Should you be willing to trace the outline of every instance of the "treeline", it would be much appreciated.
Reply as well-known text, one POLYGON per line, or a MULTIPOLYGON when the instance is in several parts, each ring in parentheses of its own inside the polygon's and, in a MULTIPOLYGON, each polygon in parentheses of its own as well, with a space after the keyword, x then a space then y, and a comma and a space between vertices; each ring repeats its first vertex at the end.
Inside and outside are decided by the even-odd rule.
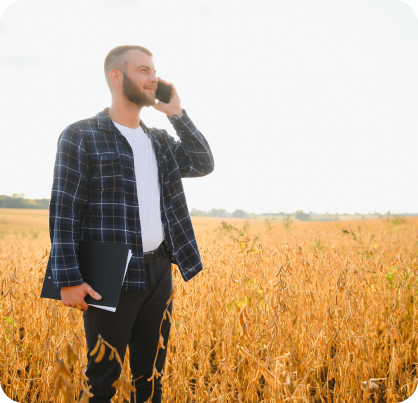
POLYGON ((33 209, 48 209, 50 200, 48 199, 25 199, 23 194, 13 194, 12 196, 0 195, 0 208, 10 208, 33 209))
POLYGON ((359 213, 351 214, 333 214, 329 213, 321 214, 317 214, 312 212, 306 213, 301 210, 291 213, 280 212, 276 213, 265 213, 259 214, 249 213, 241 209, 237 209, 231 213, 227 212, 226 209, 217 209, 213 208, 209 211, 203 211, 193 208, 190 213, 191 216, 234 218, 257 219, 280 220, 286 220, 293 219, 301 221, 327 221, 350 220, 357 220, 366 219, 398 217, 414 216, 417 214, 409 214, 407 213, 399 215, 393 215, 389 212, 386 214, 375 213, 363 214, 359 213))
MULTIPOLYGON (((280 212, 274 213, 264 213, 260 214, 250 213, 241 209, 236 209, 231 213, 224 209, 217 209, 213 208, 209 211, 204 211, 193 208, 190 212, 191 216, 213 217, 230 218, 260 219, 281 220, 295 219, 301 221, 327 221, 350 220, 381 218, 416 216, 418 214, 413 214, 407 213, 399 215, 394 215, 389 212, 386 214, 375 213, 363 214, 359 213, 351 214, 332 214, 328 213, 322 214, 317 214, 312 212, 306 213, 301 210, 291 213, 280 212)), ((50 199, 25 199, 24 194, 18 193, 11 196, 0 195, 0 208, 42 209, 49 209, 50 199)))
MULTIPOLYGON (((309 214, 305 213, 301 210, 296 211, 296 212, 291 214, 287 214, 283 212, 273 213, 265 213, 259 214, 249 213, 241 209, 237 209, 230 213, 225 210, 227 209, 218 209, 212 208, 209 212, 198 210, 193 208, 190 213, 191 216, 217 217, 234 218, 241 218, 254 219, 261 218, 280 219, 284 219, 289 216, 298 220, 306 221, 311 220, 311 217, 318 216, 311 212, 309 214)), ((331 219, 335 219, 333 214, 331 219)))

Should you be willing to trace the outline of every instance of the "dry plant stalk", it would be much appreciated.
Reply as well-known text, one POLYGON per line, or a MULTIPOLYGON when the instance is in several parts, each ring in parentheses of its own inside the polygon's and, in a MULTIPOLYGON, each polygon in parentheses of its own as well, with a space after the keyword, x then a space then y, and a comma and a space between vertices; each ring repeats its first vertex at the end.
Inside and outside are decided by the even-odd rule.
MULTIPOLYGON (((169 300, 163 320, 171 320, 171 333, 163 375, 155 368, 149 380, 153 384, 160 376, 163 384, 163 400, 169 402, 336 402, 383 401, 391 403, 407 400, 417 388, 418 329, 418 218, 411 217, 395 227, 382 219, 347 222, 294 222, 290 232, 281 225, 266 226, 262 220, 245 225, 242 219, 231 220, 220 231, 221 219, 193 218, 205 270, 186 284, 173 266, 175 292, 173 316, 168 312, 169 300)), ((86 403, 90 395, 84 370, 87 361, 82 312, 39 298, 48 255, 49 244, 46 211, 44 229, 37 227, 38 217, 19 225, 17 212, 3 228, 0 243, 0 376, 2 389, 12 399, 19 402, 78 402, 80 389, 84 391, 81 402, 86 403), (31 226, 39 231, 36 237, 31 236, 31 226)), ((106 366, 105 350, 112 349, 110 356, 121 364, 121 376, 113 385, 118 390, 113 402, 129 401, 133 388, 127 350, 124 362, 106 341, 99 338, 95 351, 96 359, 106 366)), ((160 328, 159 342, 156 354, 164 345, 160 328)))

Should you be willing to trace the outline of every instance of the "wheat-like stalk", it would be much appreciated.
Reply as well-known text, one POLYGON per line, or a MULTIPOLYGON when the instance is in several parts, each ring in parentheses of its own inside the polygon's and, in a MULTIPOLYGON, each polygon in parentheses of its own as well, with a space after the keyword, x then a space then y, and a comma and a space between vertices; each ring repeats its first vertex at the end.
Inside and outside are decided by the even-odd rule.
MULTIPOLYGON (((164 320, 171 321, 171 332, 163 375, 155 366, 149 381, 153 384, 161 376, 164 401, 169 402, 399 402, 411 396, 417 387, 418 337, 417 280, 418 258, 418 218, 408 218, 397 226, 389 225, 387 220, 366 220, 355 222, 292 223, 291 229, 261 221, 230 220, 224 226, 219 219, 194 218, 194 225, 205 270, 188 283, 183 282, 177 268, 173 266, 174 289, 161 322, 157 352, 165 346, 160 331, 164 320), (172 300, 174 304, 172 317, 168 309, 172 300)), ((82 313, 56 302, 39 298, 49 250, 47 220, 35 239, 27 236, 31 223, 21 224, 9 214, 10 223, 0 240, 0 376, 2 388, 11 399, 21 402, 86 402, 92 396, 84 370, 87 360, 82 313), (83 396, 80 401, 79 392, 82 388, 83 396)), ((121 365, 121 376, 113 385, 117 391, 113 402, 129 401, 136 380, 130 383, 129 349, 123 362, 111 345, 100 337, 92 355, 102 365, 107 365, 106 352, 121 365)))

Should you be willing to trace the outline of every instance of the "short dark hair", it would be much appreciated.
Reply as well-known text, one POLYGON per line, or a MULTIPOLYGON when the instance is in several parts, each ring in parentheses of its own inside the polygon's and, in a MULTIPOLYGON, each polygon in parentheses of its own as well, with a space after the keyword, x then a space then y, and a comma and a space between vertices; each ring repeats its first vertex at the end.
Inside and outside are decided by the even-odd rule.
POLYGON ((126 64, 127 62, 125 57, 127 52, 130 50, 139 50, 153 58, 153 54, 149 50, 144 47, 137 45, 121 45, 123 46, 118 46, 112 49, 107 55, 104 62, 104 72, 106 81, 110 90, 111 88, 111 81, 109 75, 110 70, 115 69, 122 71, 126 71, 126 64))

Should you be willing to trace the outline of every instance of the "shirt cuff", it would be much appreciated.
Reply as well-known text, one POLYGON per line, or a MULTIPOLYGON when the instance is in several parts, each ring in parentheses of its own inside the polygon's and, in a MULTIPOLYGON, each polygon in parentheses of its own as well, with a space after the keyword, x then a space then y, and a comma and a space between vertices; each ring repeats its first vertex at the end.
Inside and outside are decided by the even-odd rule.
POLYGON ((180 123, 184 125, 189 119, 188 115, 187 114, 186 110, 182 109, 183 115, 183 116, 177 119, 173 119, 167 116, 167 117, 171 124, 175 125, 180 123))

